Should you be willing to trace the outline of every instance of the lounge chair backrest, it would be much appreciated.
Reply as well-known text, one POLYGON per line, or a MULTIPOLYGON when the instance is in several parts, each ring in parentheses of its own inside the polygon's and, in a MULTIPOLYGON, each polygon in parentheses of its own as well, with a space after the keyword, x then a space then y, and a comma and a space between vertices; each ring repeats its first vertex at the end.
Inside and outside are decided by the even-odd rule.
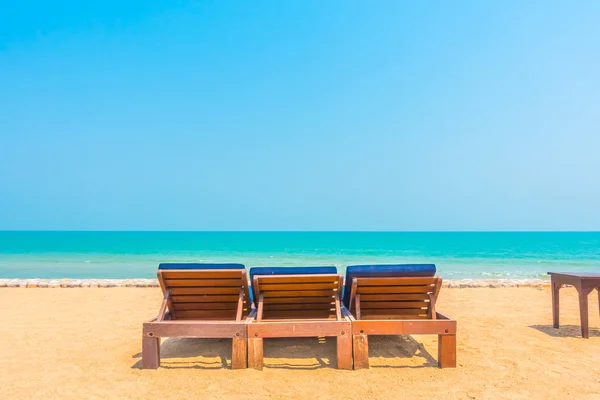
POLYGON ((341 301, 340 297, 344 278, 337 274, 335 267, 318 267, 321 269, 312 269, 308 267, 297 268, 289 267, 290 268, 266 269, 252 268, 250 272, 252 278, 253 290, 257 307, 257 321, 266 320, 297 319, 341 319, 341 301), (269 274, 261 275, 268 272, 274 272, 269 274), (275 274, 279 272, 284 274, 275 274))
POLYGON ((346 267, 346 272, 343 302, 347 309, 349 307, 350 295, 353 278, 360 277, 433 277, 436 273, 436 268, 434 264, 375 264, 371 265, 355 265, 346 267))
POLYGON ((436 319, 435 305, 442 282, 442 277, 354 277, 351 283, 351 292, 349 302, 349 311, 355 315, 357 320, 372 319, 436 319))
POLYGON ((176 320, 227 320, 238 321, 249 312, 251 303, 249 294, 245 267, 241 264, 161 264, 157 273, 159 282, 165 296, 170 318, 176 320))
POLYGON ((441 278, 435 278, 436 268, 434 264, 384 264, 380 265, 359 265, 347 267, 343 303, 357 317, 364 319, 392 319, 411 318, 418 319, 422 317, 427 318, 435 318, 435 300, 441 284, 441 278))

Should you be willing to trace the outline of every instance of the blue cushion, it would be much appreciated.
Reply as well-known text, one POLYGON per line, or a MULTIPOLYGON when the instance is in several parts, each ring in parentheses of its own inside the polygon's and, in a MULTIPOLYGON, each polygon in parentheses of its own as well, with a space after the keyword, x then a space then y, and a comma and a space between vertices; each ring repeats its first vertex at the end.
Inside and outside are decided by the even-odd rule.
POLYGON ((346 307, 349 307, 350 294, 352 283, 352 279, 356 277, 404 277, 427 276, 435 276, 436 268, 434 264, 385 264, 381 265, 365 265, 347 266, 346 271, 345 286, 343 292, 343 302, 346 307))
MULTIPOLYGON (((250 285, 252 285, 254 275, 295 275, 318 274, 338 274, 336 266, 309 266, 307 267, 254 267, 250 268, 249 277, 250 275, 250 285)), ((252 301, 254 301, 253 290, 250 290, 250 296, 252 301)))
POLYGON ((158 269, 163 270, 172 270, 176 269, 189 270, 195 270, 218 269, 245 269, 245 266, 242 264, 226 263, 218 264, 220 263, 160 263, 158 269))

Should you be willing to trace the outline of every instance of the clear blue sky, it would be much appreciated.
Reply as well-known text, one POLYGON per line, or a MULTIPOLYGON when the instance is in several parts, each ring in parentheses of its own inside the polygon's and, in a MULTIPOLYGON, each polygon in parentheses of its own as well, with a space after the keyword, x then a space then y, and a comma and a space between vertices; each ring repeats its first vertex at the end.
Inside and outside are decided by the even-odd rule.
POLYGON ((600 1, 438 1, 164 1, 66 1, 3 1, 0 16, 0 229, 351 230, 600 230, 600 1))

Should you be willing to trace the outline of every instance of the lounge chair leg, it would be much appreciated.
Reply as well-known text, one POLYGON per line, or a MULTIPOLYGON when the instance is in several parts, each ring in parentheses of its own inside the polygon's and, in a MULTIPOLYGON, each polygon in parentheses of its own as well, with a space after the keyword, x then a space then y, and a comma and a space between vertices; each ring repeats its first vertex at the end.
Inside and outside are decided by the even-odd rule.
POLYGON ((243 369, 247 368, 247 338, 232 338, 232 369, 243 369))
POLYGON ((360 369, 369 368, 368 351, 368 336, 363 334, 353 335, 354 368, 355 370, 360 369))
POLYGON ((143 337, 142 350, 142 369, 157 369, 160 364, 160 338, 152 337, 143 337))
POLYGON ((263 359, 263 338, 248 338, 248 366, 258 370, 262 370, 264 362, 263 359))
POLYGON ((352 359, 352 337, 351 332, 345 332, 345 333, 337 337, 337 365, 338 369, 351 370, 353 366, 352 359))
POLYGON ((456 368, 456 335, 438 335, 438 364, 440 368, 456 368))

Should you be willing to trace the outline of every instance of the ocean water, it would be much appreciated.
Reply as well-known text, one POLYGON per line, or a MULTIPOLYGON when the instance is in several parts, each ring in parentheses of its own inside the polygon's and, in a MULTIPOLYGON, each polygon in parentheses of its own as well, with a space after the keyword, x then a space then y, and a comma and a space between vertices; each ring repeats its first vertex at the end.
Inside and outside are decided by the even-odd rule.
POLYGON ((162 262, 238 262, 249 266, 336 265, 342 273, 347 265, 379 263, 433 263, 437 265, 439 274, 448 279, 466 279, 534 278, 545 277, 548 271, 561 271, 600 272, 600 232, 164 232, 0 231, 0 278, 155 278, 157 265, 162 262))

